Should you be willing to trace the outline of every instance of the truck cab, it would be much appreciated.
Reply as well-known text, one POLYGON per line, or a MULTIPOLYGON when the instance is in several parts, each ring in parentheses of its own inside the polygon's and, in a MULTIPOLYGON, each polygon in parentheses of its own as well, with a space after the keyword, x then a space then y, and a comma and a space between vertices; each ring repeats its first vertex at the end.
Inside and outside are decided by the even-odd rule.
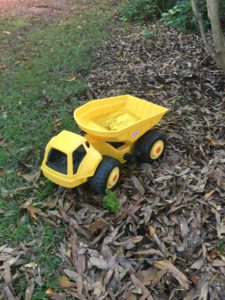
POLYGON ((69 188, 73 188, 85 182, 94 175, 97 167, 102 159, 102 155, 88 142, 86 138, 71 132, 64 130, 56 136, 52 138, 46 146, 44 158, 42 164, 41 169, 43 173, 48 179, 57 184, 69 188))

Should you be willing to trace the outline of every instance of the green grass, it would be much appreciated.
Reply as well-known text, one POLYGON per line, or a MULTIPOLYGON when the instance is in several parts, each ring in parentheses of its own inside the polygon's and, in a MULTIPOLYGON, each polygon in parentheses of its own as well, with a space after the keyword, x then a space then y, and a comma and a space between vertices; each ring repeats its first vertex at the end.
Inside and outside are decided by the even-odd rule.
POLYGON ((11 243, 12 246, 16 246, 18 242, 22 240, 25 241, 30 241, 31 236, 30 231, 28 217, 21 218, 20 214, 20 210, 18 208, 18 204, 14 201, 7 202, 0 199, 0 209, 4 209, 5 213, 0 219, 0 245, 11 243))
MULTIPOLYGON (((82 17, 72 17, 62 22, 43 27, 39 23, 34 27, 23 20, 4 23, 0 22, 1 44, 0 48, 2 60, 4 67, 0 74, 0 88, 1 92, 0 99, 2 113, 0 119, 0 128, 10 154, 5 149, 0 151, 0 166, 4 165, 6 170, 18 168, 18 161, 29 163, 36 167, 40 164, 39 157, 40 150, 50 137, 63 129, 76 130, 72 112, 78 106, 77 96, 84 92, 86 88, 85 77, 92 65, 96 47, 102 46, 106 36, 105 25, 107 20, 107 16, 92 13, 82 17), (10 34, 3 34, 2 32, 10 32, 10 34)), ((4 175, 0 180, 0 184, 4 184, 4 175)), ((11 188, 15 188, 14 181, 11 188)))
MULTIPOLYGON (((42 24, 41 20, 32 20, 24 18, 14 18, 10 20, 0 20, 0 144, 0 207, 5 213, 0 215, 0 245, 8 244, 12 247, 19 247, 20 242, 25 243, 36 241, 29 248, 32 255, 24 258, 29 262, 36 262, 40 267, 44 283, 42 287, 35 286, 35 291, 31 299, 48 299, 45 293, 47 288, 53 288, 56 292, 60 269, 61 259, 58 255, 59 242, 63 238, 66 228, 62 224, 58 227, 49 224, 42 218, 34 222, 29 215, 27 210, 21 206, 27 199, 32 198, 36 207, 40 207, 42 202, 54 191, 55 186, 47 180, 42 179, 40 186, 35 188, 21 176, 21 172, 30 173, 39 169, 40 163, 40 154, 41 150, 51 137, 64 129, 78 131, 73 118, 73 111, 79 104, 76 98, 85 92, 86 88, 85 78, 93 64, 96 48, 102 47, 107 37, 107 23, 109 16, 106 11, 88 12, 82 15, 75 15, 62 20, 42 24), (15 192, 15 189, 27 185, 31 185, 27 190, 15 192)), ((25 279, 22 272, 16 284, 17 293, 23 295, 27 286, 25 279)))
POLYGON ((43 188, 41 188, 36 191, 36 195, 39 200, 43 200, 47 198, 47 196, 51 194, 55 188, 55 184, 51 182, 46 179, 43 186, 41 187, 43 188))
POLYGON ((6 163, 7 163, 9 158, 8 159, 8 155, 5 149, 0 149, 0 167, 3 168, 6 163))
MULTIPOLYGON (((24 18, 17 18, 0 21, 0 51, 1 55, 0 74, 0 127, 1 133, 0 142, 3 138, 3 145, 0 150, 0 168, 4 169, 3 174, 0 178, 0 186, 9 192, 20 185, 25 181, 16 173, 21 166, 21 162, 25 164, 32 164, 34 169, 40 165, 40 151, 49 139, 62 129, 76 131, 77 127, 73 119, 73 111, 78 105, 77 96, 85 92, 86 86, 85 77, 93 63, 95 49, 102 46, 107 36, 106 31, 106 24, 108 17, 105 13, 88 13, 82 16, 72 16, 62 21, 43 25, 36 20, 34 24, 24 18)), ((44 198, 49 187, 48 186, 39 192, 40 198, 44 198)))

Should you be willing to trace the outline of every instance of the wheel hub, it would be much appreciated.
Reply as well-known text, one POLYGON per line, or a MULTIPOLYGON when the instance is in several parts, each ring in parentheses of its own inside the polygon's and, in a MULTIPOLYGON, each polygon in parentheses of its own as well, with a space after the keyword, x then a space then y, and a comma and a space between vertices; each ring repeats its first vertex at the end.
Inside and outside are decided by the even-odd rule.
POLYGON ((120 168, 116 167, 110 172, 107 182, 107 188, 110 189, 114 186, 115 186, 119 178, 119 169, 120 168))
POLYGON ((155 160, 155 159, 159 158, 162 153, 164 149, 164 141, 160 140, 156 142, 153 146, 150 152, 150 155, 151 159, 155 160))

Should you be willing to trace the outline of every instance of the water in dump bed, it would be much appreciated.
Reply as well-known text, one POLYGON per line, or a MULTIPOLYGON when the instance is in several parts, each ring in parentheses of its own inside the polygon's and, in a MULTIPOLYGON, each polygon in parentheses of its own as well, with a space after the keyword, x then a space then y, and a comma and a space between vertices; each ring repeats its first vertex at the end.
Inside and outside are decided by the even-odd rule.
POLYGON ((138 118, 133 115, 133 114, 127 112, 114 116, 108 116, 108 118, 103 120, 102 121, 100 125, 102 126, 109 131, 118 131, 128 127, 132 125, 138 121, 138 118))

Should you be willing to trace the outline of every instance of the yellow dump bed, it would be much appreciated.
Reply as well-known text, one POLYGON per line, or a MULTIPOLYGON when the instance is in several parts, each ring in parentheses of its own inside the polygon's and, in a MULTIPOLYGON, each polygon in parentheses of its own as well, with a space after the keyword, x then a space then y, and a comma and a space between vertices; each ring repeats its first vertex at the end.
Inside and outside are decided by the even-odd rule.
POLYGON ((139 98, 129 95, 123 95, 119 96, 91 101, 74 110, 74 118, 80 128, 89 135, 100 140, 111 142, 134 142, 147 131, 156 125, 161 119, 167 111, 167 108, 160 106, 139 98))

